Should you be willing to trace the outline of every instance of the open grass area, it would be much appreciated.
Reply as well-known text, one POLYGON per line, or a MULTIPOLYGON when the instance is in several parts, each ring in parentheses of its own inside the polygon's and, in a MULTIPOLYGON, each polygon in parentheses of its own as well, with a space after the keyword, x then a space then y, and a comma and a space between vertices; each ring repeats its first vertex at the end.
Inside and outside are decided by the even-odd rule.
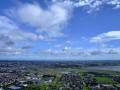
POLYGON ((118 83, 116 82, 112 79, 108 77, 95 77, 98 82, 98 83, 105 84, 113 84, 118 83))

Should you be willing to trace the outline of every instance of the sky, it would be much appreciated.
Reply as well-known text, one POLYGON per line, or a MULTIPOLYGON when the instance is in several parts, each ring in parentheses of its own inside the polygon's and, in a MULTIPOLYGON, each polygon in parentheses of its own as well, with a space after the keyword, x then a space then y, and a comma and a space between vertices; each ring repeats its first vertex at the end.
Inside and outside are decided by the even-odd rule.
POLYGON ((0 0, 0 60, 119 60, 120 58, 120 0, 0 0))

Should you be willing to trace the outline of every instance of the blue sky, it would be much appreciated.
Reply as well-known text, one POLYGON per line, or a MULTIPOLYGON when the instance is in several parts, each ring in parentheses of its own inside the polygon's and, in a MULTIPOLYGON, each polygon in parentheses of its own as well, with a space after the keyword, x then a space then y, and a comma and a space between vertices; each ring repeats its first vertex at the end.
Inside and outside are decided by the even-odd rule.
POLYGON ((15 59, 16 60, 52 60, 62 60, 60 59, 67 60, 116 60, 120 58, 120 22, 120 0, 64 0, 25 0, 1 0, 0 3, 0 58, 1 60, 6 59, 11 60, 15 59))

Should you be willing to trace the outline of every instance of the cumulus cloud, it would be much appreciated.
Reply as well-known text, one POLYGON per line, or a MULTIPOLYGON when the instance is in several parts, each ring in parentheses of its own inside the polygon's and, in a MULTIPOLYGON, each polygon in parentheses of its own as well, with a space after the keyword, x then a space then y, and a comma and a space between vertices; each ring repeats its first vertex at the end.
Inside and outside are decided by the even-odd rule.
POLYGON ((37 39, 37 35, 33 33, 29 32, 24 32, 26 31, 20 30, 22 29, 18 27, 20 26, 16 25, 17 24, 13 22, 15 21, 13 21, 7 17, 5 16, 0 16, 0 28, 1 32, 0 30, 1 39, 3 37, 4 38, 5 37, 13 41, 14 43, 14 41, 29 40, 36 40, 37 39))
MULTIPOLYGON (((13 45, 17 42, 19 41, 30 40, 45 40, 49 38, 52 38, 64 36, 63 29, 68 22, 72 14, 72 11, 76 8, 81 8, 81 7, 85 9, 89 12, 95 11, 100 9, 100 7, 104 5, 109 5, 114 7, 112 8, 118 9, 120 6, 120 1, 118 0, 52 0, 52 2, 48 7, 44 8, 40 5, 37 3, 25 3, 19 6, 11 8, 12 9, 6 10, 8 11, 7 14, 9 16, 10 18, 7 18, 9 17, 4 16, 0 16, 0 31, 1 29, 0 36, 0 47, 6 46, 6 48, 13 45), (11 18, 14 18, 16 20, 17 20, 25 25, 27 25, 26 24, 35 29, 35 33, 30 32, 23 30, 12 20, 10 19, 11 18), (35 34, 36 33, 38 34, 35 34)), ((109 31, 111 32, 103 33, 101 34, 91 38, 90 42, 95 43, 101 43, 108 42, 114 40, 119 40, 120 38, 120 31, 109 31)), ((120 52, 115 49, 109 50, 107 51, 109 52, 99 51, 101 50, 95 51, 72 51, 71 47, 66 47, 61 51, 64 51, 60 53, 66 54, 64 53, 71 55, 97 55, 103 53, 117 53, 120 52)), ((71 44, 71 41, 66 41, 67 44, 71 44)), ((48 52, 52 52, 53 51, 49 49, 48 52)), ((62 47, 59 45, 55 46, 58 47, 62 47)), ((22 47, 25 48, 31 48, 29 47, 22 47)), ((8 50, 9 52, 9 49, 6 49, 6 51, 8 50)))
POLYGON ((90 53, 92 55, 101 55, 110 54, 108 55, 113 54, 120 54, 120 48, 102 48, 104 49, 91 50, 90 53))
POLYGON ((35 40, 39 39, 37 38, 39 37, 35 34, 31 32, 27 32, 20 29, 22 28, 18 28, 20 27, 15 23, 13 22, 15 21, 13 21, 7 17, 5 16, 0 16, 0 53, 10 53, 15 52, 15 53, 19 51, 18 49, 13 48, 13 47, 16 43, 20 43, 20 41, 35 40))
POLYGON ((66 4, 70 5, 75 8, 83 7, 83 8, 87 10, 88 13, 95 11, 98 11, 99 10, 101 6, 108 5, 113 7, 113 9, 119 9, 120 7, 120 0, 51 0, 54 2, 64 2, 66 4))
POLYGON ((89 49, 83 50, 85 49, 79 50, 75 50, 75 48, 70 49, 72 48, 71 47, 67 47, 67 46, 62 49, 64 50, 59 51, 53 50, 55 49, 49 49, 45 51, 38 53, 41 54, 49 55, 58 56, 94 56, 109 55, 120 55, 120 48, 109 48, 95 49, 89 49))
POLYGON ((107 3, 110 5, 113 5, 115 9, 119 9, 120 7, 120 0, 111 0, 107 3))
POLYGON ((65 46, 63 49, 64 52, 70 51, 71 49, 71 47, 69 46, 65 46))
POLYGON ((99 10, 102 5, 110 5, 114 7, 112 8, 118 8, 120 3, 120 1, 118 0, 52 0, 52 3, 50 4, 45 8, 44 8, 40 5, 37 3, 27 3, 20 5, 16 7, 14 7, 8 10, 7 14, 10 16, 15 18, 22 22, 26 23, 31 26, 34 27, 36 32, 40 34, 39 38, 44 40, 49 38, 58 37, 64 36, 64 31, 62 31, 64 27, 68 22, 72 14, 72 11, 76 8, 82 7, 88 10, 87 11, 87 12, 91 12, 97 10, 99 10), (45 35, 40 35, 43 34, 45 35))
POLYGON ((9 33, 8 37, 9 35, 9 39, 10 38, 15 41, 19 41, 28 40, 37 40, 38 38, 38 36, 36 34, 28 32, 25 32, 20 30, 16 30, 16 31, 9 33))
POLYGON ((3 48, 9 46, 11 46, 15 43, 13 41, 6 36, 5 36, 1 34, 0 35, 0 48, 3 48))
POLYGON ((24 49, 18 48, 9 47, 5 48, 0 48, 0 55, 16 55, 21 54, 25 52, 24 49))
MULTIPOLYGON (((59 37, 64 35, 61 30, 62 30, 62 29, 65 25, 69 19, 70 14, 71 10, 71 9, 61 3, 54 3, 51 5, 50 5, 45 9, 43 9, 40 5, 32 3, 28 3, 26 4, 22 4, 21 6, 15 7, 16 8, 10 10, 9 15, 10 13, 12 17, 15 16, 15 17, 19 17, 20 20, 25 23, 29 24, 31 26, 36 28, 36 32, 40 33, 44 33, 46 37, 59 37)), ((40 38, 44 38, 42 37, 40 36, 40 38)))
POLYGON ((103 33, 101 34, 91 38, 90 42, 95 43, 103 43, 115 40, 120 40, 120 31, 109 31, 111 32, 103 33))

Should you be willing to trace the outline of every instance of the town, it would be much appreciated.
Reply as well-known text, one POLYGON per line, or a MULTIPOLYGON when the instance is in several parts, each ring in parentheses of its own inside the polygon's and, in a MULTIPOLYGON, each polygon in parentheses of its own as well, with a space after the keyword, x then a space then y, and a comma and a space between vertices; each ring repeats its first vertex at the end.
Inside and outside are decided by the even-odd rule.
MULTIPOLYGON (((42 62, 18 61, 1 61, 0 64, 0 90, 120 90, 120 73, 119 71, 103 70, 89 70, 84 68, 84 66, 87 67, 91 65, 93 61, 89 62, 86 61, 86 64, 82 64, 85 62, 77 62, 79 63, 73 62, 69 62, 67 63, 63 61, 64 62, 52 62, 52 61, 48 63, 49 62, 42 62)), ((106 63, 105 61, 103 62, 96 62, 96 66, 97 65, 100 63, 102 64, 100 65, 105 65, 106 63)), ((116 64, 116 62, 120 63, 118 61, 117 61, 111 64, 116 64)))

